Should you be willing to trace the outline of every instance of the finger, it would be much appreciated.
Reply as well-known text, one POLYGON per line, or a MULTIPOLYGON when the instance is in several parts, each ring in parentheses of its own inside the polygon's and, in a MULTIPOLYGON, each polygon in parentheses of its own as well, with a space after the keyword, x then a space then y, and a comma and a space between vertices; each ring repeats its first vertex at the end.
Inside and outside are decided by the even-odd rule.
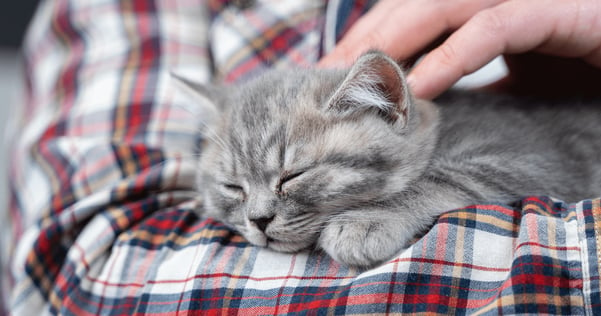
POLYGON ((592 0, 581 0, 579 1, 571 1, 563 5, 562 12, 555 11, 556 15, 554 19, 555 26, 550 37, 536 49, 539 52, 564 57, 581 57, 590 63, 601 68, 601 2, 592 0))
POLYGON ((327 55, 319 62, 319 66, 325 67, 338 66, 348 66, 361 54, 371 49, 381 50, 396 60, 402 60, 407 59, 447 31, 455 28, 462 24, 477 11, 500 2, 500 0, 477 1, 467 0, 443 1, 403 1, 393 0, 380 2, 353 26, 331 53, 327 55))
POLYGON ((368 12, 356 21, 343 37, 336 45, 333 50, 326 55, 319 61, 318 66, 330 67, 337 66, 346 67, 360 55, 355 51, 366 51, 370 48, 365 49, 366 46, 372 46, 364 43, 365 41, 374 42, 378 42, 375 38, 379 35, 373 35, 374 30, 379 30, 378 25, 383 26, 382 22, 387 16, 386 12, 391 12, 397 6, 403 5, 403 1, 387 0, 383 0, 377 2, 368 12))
POLYGON ((569 36, 564 36, 559 40, 557 31, 558 21, 564 19, 573 21, 575 13, 571 1, 558 2, 551 0, 527 1, 513 0, 480 12, 471 19, 451 36, 439 47, 428 54, 413 70, 408 78, 415 95, 422 98, 433 98, 448 88, 464 75, 471 73, 480 68, 499 55, 505 53, 519 53, 534 49, 562 45, 571 40, 569 36))

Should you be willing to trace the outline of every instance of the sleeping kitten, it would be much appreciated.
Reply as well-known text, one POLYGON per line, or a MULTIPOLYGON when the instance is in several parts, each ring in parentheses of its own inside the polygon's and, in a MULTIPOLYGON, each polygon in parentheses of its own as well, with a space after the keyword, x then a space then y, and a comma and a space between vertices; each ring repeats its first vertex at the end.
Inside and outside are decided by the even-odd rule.
POLYGON ((512 202, 525 195, 545 194, 572 201, 599 196, 601 191, 601 104, 549 105, 511 98, 470 93, 455 93, 443 98, 439 107, 427 101, 414 99, 409 92, 403 73, 394 61, 377 51, 361 56, 350 70, 313 70, 274 71, 240 86, 216 88, 191 87, 206 110, 215 116, 208 120, 197 179, 198 188, 203 200, 202 214, 222 220, 236 229, 251 243, 284 252, 294 252, 313 247, 321 248, 336 260, 346 265, 370 267, 392 258, 407 246, 413 237, 429 227, 437 216, 448 210, 486 201, 512 202))

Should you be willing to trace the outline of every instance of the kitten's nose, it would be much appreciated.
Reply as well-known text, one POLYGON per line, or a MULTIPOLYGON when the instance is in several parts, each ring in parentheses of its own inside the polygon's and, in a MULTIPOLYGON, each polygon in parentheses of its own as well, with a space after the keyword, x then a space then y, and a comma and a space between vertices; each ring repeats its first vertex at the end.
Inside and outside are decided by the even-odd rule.
POLYGON ((267 227, 273 220, 275 216, 267 216, 265 217, 251 218, 250 221, 252 221, 257 227, 260 231, 265 232, 265 231, 267 227))

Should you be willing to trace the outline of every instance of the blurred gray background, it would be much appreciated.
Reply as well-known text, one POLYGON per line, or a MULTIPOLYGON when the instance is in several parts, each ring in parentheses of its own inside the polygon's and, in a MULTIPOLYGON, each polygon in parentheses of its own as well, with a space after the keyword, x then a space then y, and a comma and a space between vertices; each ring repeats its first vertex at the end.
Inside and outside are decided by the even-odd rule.
POLYGON ((37 0, 21 0, 19 1, 6 1, 0 2, 0 146, 0 214, 4 213, 7 208, 7 188, 6 165, 7 167, 6 129, 9 113, 21 105, 22 73, 22 64, 20 50, 21 45, 26 28, 34 12, 38 2, 37 0))

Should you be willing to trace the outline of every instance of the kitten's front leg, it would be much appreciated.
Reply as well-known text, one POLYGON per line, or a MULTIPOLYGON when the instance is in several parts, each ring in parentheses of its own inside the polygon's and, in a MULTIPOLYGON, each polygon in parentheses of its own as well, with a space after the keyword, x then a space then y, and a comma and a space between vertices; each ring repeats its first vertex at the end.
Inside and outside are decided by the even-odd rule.
POLYGON ((402 250, 407 247, 410 241, 423 225, 414 226, 408 229, 407 223, 399 223, 398 215, 382 218, 381 214, 374 219, 369 219, 370 214, 365 214, 365 219, 358 219, 351 214, 347 216, 338 214, 335 219, 328 222, 321 234, 318 245, 337 261, 349 266, 362 267, 372 267, 392 258, 402 250))
POLYGON ((434 177, 427 177, 413 183, 412 189, 394 195, 391 199, 395 201, 389 209, 372 209, 360 211, 351 211, 335 215, 329 219, 323 230, 318 243, 326 252, 336 260, 349 266, 372 267, 392 258, 409 245, 412 239, 432 225, 436 217, 445 211, 476 203, 482 197, 472 197, 461 189, 464 187, 450 187, 445 183, 434 177))

